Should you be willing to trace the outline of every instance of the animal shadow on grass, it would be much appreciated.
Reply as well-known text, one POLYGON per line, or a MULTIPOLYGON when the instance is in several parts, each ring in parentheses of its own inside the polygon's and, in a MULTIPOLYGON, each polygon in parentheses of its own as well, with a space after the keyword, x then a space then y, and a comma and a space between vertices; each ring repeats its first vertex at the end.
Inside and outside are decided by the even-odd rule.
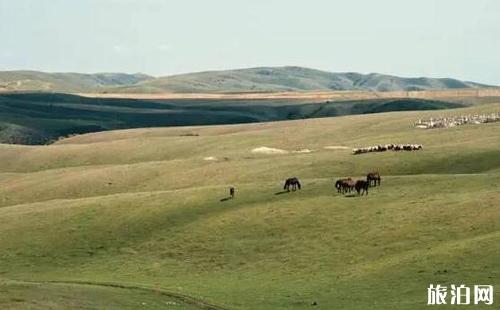
POLYGON ((286 190, 282 190, 284 191, 277 192, 273 195, 280 195, 285 194, 290 192, 286 190))
POLYGON ((223 202, 231 200, 232 198, 233 197, 230 196, 220 199, 220 202, 223 202))

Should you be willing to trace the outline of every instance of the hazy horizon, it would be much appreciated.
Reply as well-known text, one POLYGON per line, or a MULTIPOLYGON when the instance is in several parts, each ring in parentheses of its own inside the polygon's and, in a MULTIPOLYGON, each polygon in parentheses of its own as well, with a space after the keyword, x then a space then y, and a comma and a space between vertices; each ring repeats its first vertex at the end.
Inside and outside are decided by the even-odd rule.
POLYGON ((154 76, 164 76, 185 73, 259 67, 298 66, 333 72, 379 73, 407 77, 453 78, 500 86, 500 63, 497 56, 500 52, 500 41, 493 39, 500 36, 500 24, 496 20, 500 13, 500 1, 482 0, 464 3, 448 0, 399 1, 395 0, 369 1, 331 1, 321 0, 292 3, 281 0, 245 2, 241 1, 217 0, 207 3, 202 1, 118 0, 92 0, 77 3, 60 0, 22 0, 14 1, 0 0, 0 35, 3 39, 0 54, 0 70, 30 70, 50 72, 74 72, 85 73, 108 72, 142 73, 154 76))

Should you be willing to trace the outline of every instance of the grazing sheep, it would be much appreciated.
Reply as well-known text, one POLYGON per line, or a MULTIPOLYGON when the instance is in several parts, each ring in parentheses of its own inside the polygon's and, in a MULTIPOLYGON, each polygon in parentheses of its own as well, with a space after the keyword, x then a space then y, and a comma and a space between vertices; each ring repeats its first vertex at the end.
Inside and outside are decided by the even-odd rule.
POLYGON ((446 117, 432 118, 425 120, 420 119, 416 122, 414 124, 415 127, 423 129, 448 128, 468 124, 480 124, 496 122, 500 122, 500 113, 496 113, 475 115, 466 115, 450 117, 446 117))
POLYGON ((420 150, 422 149, 422 145, 418 144, 386 144, 384 145, 380 145, 361 148, 357 148, 353 149, 353 154, 355 155, 367 153, 372 152, 384 152, 389 150, 396 151, 406 150, 407 151, 413 151, 420 150))

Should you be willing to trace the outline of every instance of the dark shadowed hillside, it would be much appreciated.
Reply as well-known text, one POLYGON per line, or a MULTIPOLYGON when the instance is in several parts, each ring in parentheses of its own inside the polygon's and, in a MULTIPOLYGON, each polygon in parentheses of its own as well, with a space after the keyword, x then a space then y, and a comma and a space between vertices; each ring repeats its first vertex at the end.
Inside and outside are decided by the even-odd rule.
POLYGON ((0 143, 29 144, 46 144, 62 136, 116 129, 169 126, 204 125, 245 123, 322 117, 395 111, 440 109, 461 107, 463 104, 429 100, 413 99, 386 99, 345 101, 341 102, 293 100, 288 99, 264 100, 182 99, 159 100, 117 99, 91 98, 62 94, 34 93, 30 94, 0 94, 0 143))

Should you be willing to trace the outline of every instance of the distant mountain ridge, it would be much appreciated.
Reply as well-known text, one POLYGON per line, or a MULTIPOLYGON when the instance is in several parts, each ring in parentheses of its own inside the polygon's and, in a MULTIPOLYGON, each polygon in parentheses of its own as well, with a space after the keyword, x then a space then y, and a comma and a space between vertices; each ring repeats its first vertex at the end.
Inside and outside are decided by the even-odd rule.
POLYGON ((374 91, 406 91, 447 89, 480 88, 493 87, 488 85, 448 78, 406 78, 375 73, 363 74, 351 72, 343 73, 336 73, 301 67, 288 66, 284 67, 262 67, 243 69, 198 72, 161 77, 157 78, 142 74, 107 73, 93 74, 67 73, 48 73, 33 71, 8 71, 0 72, 0 90, 22 90, 72 92, 146 93, 211 93, 305 91, 336 91, 341 90, 374 91))
POLYGON ((97 73, 93 74, 77 73, 49 73, 37 71, 0 71, 0 90, 25 91, 40 91, 63 92, 101 92, 110 87, 129 85, 133 85, 146 80, 152 79, 154 77, 139 73, 135 74, 117 73, 97 73))
POLYGON ((144 81, 134 85, 115 88, 112 92, 143 93, 155 93, 168 92, 189 93, 254 92, 299 91, 333 91, 344 90, 379 91, 403 91, 474 88, 492 87, 488 85, 447 78, 405 78, 375 73, 363 74, 351 72, 343 73, 336 73, 307 68, 286 66, 288 67, 264 67, 219 71, 210 71, 169 76, 144 81))

